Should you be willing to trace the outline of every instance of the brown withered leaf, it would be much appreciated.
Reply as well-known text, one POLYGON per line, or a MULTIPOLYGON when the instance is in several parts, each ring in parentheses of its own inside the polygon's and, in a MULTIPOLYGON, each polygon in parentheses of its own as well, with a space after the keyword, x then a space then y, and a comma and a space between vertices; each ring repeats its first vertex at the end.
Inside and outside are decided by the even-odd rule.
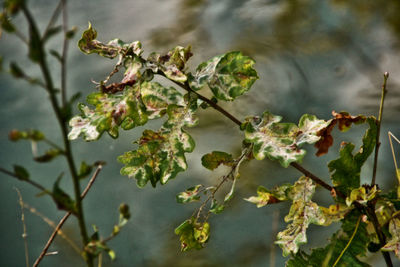
POLYGON ((316 135, 321 136, 320 140, 314 145, 317 149, 316 156, 321 156, 328 153, 329 148, 333 145, 333 137, 331 133, 337 123, 340 131, 344 132, 350 129, 352 123, 357 124, 363 123, 366 121, 366 117, 361 115, 356 116, 352 116, 346 112, 342 112, 338 113, 332 110, 332 116, 334 117, 329 125, 325 128, 320 130, 316 135))

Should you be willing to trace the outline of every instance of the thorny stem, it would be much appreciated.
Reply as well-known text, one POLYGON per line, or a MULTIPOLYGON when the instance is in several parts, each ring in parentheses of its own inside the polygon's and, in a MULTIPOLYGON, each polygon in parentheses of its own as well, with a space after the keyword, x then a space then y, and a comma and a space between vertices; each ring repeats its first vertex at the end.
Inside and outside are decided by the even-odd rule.
POLYGON ((377 130, 376 141, 375 152, 373 169, 373 173, 371 185, 374 186, 376 181, 377 166, 378 160, 378 154, 381 143, 380 142, 380 131, 383 113, 384 101, 387 92, 386 87, 389 74, 390 73, 386 72, 384 74, 384 79, 382 87, 381 97, 379 113, 377 123, 377 130))
MULTIPOLYGON (((33 17, 25 4, 22 4, 22 10, 28 22, 32 37, 33 36, 40 40, 38 49, 40 56, 37 63, 38 63, 41 69, 49 96, 51 104, 55 113, 61 129, 65 149, 65 153, 73 182, 76 206, 77 208, 77 216, 83 243, 85 245, 90 241, 87 233, 80 194, 80 186, 79 179, 73 158, 69 140, 68 141, 67 123, 66 119, 63 115, 57 99, 54 86, 45 56, 44 47, 44 43, 40 38, 40 34, 33 17)), ((93 258, 91 254, 87 254, 86 262, 89 267, 93 267, 93 258)))
MULTIPOLYGON (((68 218, 72 213, 71 212, 67 212, 57 225, 38 258, 36 260, 33 266, 34 267, 38 266, 38 265, 43 258, 46 254, 55 237, 56 237, 61 228, 68 218)), ((102 165, 98 165, 98 166, 95 172, 84 190, 80 196, 80 199, 83 199, 86 195, 95 181, 102 168, 102 165)))

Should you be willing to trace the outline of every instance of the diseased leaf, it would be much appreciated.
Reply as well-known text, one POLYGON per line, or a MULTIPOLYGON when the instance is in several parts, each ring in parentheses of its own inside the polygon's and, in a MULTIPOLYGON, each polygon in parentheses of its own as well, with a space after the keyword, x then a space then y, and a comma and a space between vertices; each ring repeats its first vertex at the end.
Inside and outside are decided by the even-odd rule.
POLYGON ((333 138, 331 133, 337 123, 340 131, 344 132, 350 129, 352 123, 357 124, 363 123, 366 121, 366 117, 361 115, 356 116, 352 116, 345 112, 336 113, 334 110, 332 114, 334 118, 330 120, 330 124, 327 127, 320 130, 317 135, 321 137, 319 141, 314 145, 318 149, 316 153, 317 156, 321 156, 327 153, 329 149, 333 144, 333 138))
POLYGON ((370 265, 359 260, 359 257, 365 256, 368 244, 370 243, 370 238, 366 229, 366 224, 359 220, 360 214, 355 209, 352 212, 348 214, 342 222, 342 229, 337 232, 332 236, 329 244, 323 248, 313 249, 311 254, 309 255, 301 251, 292 257, 286 264, 287 267, 298 267, 309 266, 314 267, 329 266, 333 266, 335 262, 339 259, 335 266, 344 267, 350 266, 359 267, 368 267, 370 265), (349 244, 349 242, 355 231, 354 237, 349 244), (343 253, 341 257, 339 256, 343 253))
POLYGON ((195 145, 192 137, 182 128, 186 126, 189 127, 196 125, 197 121, 193 114, 194 110, 189 105, 185 107, 170 104, 167 109, 168 119, 160 130, 156 132, 146 129, 138 142, 139 146, 137 150, 127 152, 117 159, 125 165, 121 170, 121 174, 136 178, 139 187, 144 187, 149 180, 154 188, 159 180, 162 185, 166 183, 171 179, 175 178, 178 173, 187 169, 185 153, 193 151, 195 145))
POLYGON ((376 194, 381 190, 377 190, 377 188, 375 184, 373 187, 369 189, 364 186, 352 190, 349 197, 346 198, 346 205, 349 206, 355 201, 361 204, 365 204, 376 197, 376 194))
POLYGON ((190 87, 194 90, 198 90, 207 84, 212 91, 215 97, 221 100, 230 101, 243 94, 249 90, 253 84, 258 78, 257 72, 253 68, 255 61, 249 57, 245 56, 240 52, 231 52, 215 57, 210 60, 199 65, 196 70, 195 74, 189 76, 189 81, 190 87))
POLYGON ((192 249, 200 249, 204 247, 204 243, 208 241, 209 235, 210 227, 207 222, 203 223, 196 222, 194 218, 185 221, 179 226, 175 230, 175 234, 180 235, 181 247, 181 251, 186 251, 192 249))
POLYGON ((212 200, 211 204, 210 209, 209 211, 215 214, 218 214, 223 212, 225 208, 226 207, 222 204, 219 204, 216 199, 212 199, 212 200))
POLYGON ((233 161, 232 155, 225 152, 218 151, 214 151, 205 155, 201 157, 202 164, 206 169, 212 170, 216 169, 219 165, 223 164, 228 166, 232 165, 233 161))
POLYGON ((71 119, 69 123, 72 129, 67 137, 72 141, 82 135, 86 141, 92 141, 98 139, 104 131, 108 132, 110 136, 114 138, 118 137, 118 131, 119 125, 123 130, 128 130, 146 123, 148 119, 145 108, 137 99, 140 95, 140 88, 136 86, 125 90, 122 94, 115 95, 103 93, 92 93, 87 98, 87 102, 95 106, 94 110, 83 104, 79 104, 79 108, 81 112, 81 116, 76 116, 71 119))
POLYGON ((377 126, 375 122, 375 118, 370 117, 366 119, 366 120, 370 128, 366 132, 362 140, 363 144, 358 152, 353 156, 353 151, 355 147, 353 143, 344 143, 340 150, 340 157, 337 159, 329 162, 328 166, 331 173, 332 180, 335 187, 340 191, 347 195, 352 189, 360 188, 360 176, 361 168, 367 159, 373 151, 375 147, 376 138, 377 130, 377 126))
POLYGON ((147 114, 149 119, 153 119, 158 118, 162 116, 167 112, 167 108, 169 104, 175 104, 180 106, 184 106, 185 104, 182 94, 173 87, 165 87, 160 84, 156 82, 143 82, 140 87, 142 99, 143 103, 146 108, 147 114))
POLYGON ((306 153, 306 151, 300 148, 304 143, 312 144, 319 140, 317 133, 322 129, 329 125, 330 121, 319 120, 313 115, 306 114, 301 117, 298 126, 292 123, 280 123, 282 117, 274 115, 267 111, 265 111, 262 118, 256 116, 247 118, 241 127, 245 132, 245 141, 249 142, 254 144, 253 151, 254 157, 258 160, 262 160, 267 156, 272 160, 278 160, 282 166, 286 168, 293 162, 300 162, 306 153))
POLYGON ((201 200, 200 199, 200 196, 198 195, 202 186, 203 185, 196 185, 196 186, 189 188, 185 191, 180 193, 176 196, 176 199, 178 203, 188 203, 201 200))
POLYGON ((392 251, 395 253, 396 257, 400 259, 400 219, 396 218, 394 218, 390 221, 389 226, 389 231, 391 235, 391 237, 382 249, 384 251, 392 251))
POLYGON ((268 204, 272 204, 282 202, 280 201, 285 201, 290 199, 289 196, 293 186, 289 184, 285 184, 283 185, 278 187, 272 190, 271 191, 262 186, 259 186, 257 190, 257 195, 259 196, 253 196, 245 199, 245 200, 250 202, 256 204, 258 208, 262 207, 268 204))
POLYGON ((319 207, 316 203, 311 200, 315 190, 315 185, 311 179, 303 176, 290 188, 290 192, 285 191, 285 193, 293 202, 288 215, 284 218, 286 222, 291 222, 284 231, 278 233, 276 243, 283 249, 283 256, 287 256, 292 253, 297 254, 300 245, 307 243, 306 230, 310 224, 322 225, 327 226, 332 223, 341 220, 348 210, 346 206, 332 206, 328 208, 319 207))
POLYGON ((176 46, 173 50, 169 51, 166 55, 162 56, 160 54, 154 53, 150 54, 147 60, 148 62, 148 67, 156 73, 160 71, 168 78, 174 81, 179 82, 184 82, 188 79, 184 71, 185 67, 188 60, 192 55, 190 46, 186 47, 176 46))
POLYGON ((128 54, 126 53, 130 52, 135 55, 140 56, 143 51, 142 51, 140 42, 125 43, 121 40, 117 39, 112 40, 106 44, 96 40, 97 35, 97 31, 93 28, 90 22, 87 30, 83 32, 81 39, 78 42, 78 46, 82 52, 87 54, 96 53, 104 57, 110 58, 114 58, 119 55, 128 54))

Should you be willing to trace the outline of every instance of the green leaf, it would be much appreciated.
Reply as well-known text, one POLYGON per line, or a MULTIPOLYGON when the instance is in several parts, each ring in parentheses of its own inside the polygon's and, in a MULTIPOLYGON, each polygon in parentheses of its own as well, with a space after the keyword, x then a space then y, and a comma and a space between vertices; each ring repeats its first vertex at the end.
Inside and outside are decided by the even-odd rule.
POLYGON ((19 165, 14 165, 14 173, 17 178, 24 181, 28 181, 29 179, 29 174, 27 170, 23 167, 19 165))
POLYGON ((25 73, 23 71, 18 65, 17 63, 13 62, 11 62, 10 65, 10 70, 9 70, 11 75, 15 78, 21 78, 25 77, 25 73))
POLYGON ((211 204, 210 209, 209 211, 215 214, 219 214, 223 212, 225 208, 225 206, 221 204, 218 203, 216 199, 212 199, 212 200, 211 204))
POLYGON ((161 117, 167 112, 167 107, 171 104, 175 104, 180 106, 184 106, 184 100, 182 94, 174 88, 172 87, 167 88, 156 82, 143 82, 140 87, 142 99, 143 103, 146 108, 149 119, 153 119, 161 117))
POLYGON ((78 28, 74 26, 75 27, 73 27, 65 33, 65 37, 68 39, 72 39, 75 35, 78 29, 78 28))
POLYGON ((93 168, 93 165, 89 165, 84 161, 82 161, 80 167, 78 175, 79 179, 82 179, 88 176, 91 172, 93 168))
POLYGON ((250 202, 256 204, 258 208, 262 207, 268 204, 272 204, 277 203, 284 201, 289 200, 289 195, 291 191, 293 186, 289 184, 284 184, 284 185, 277 187, 271 191, 262 186, 259 186, 257 190, 257 195, 259 196, 253 196, 245 199, 245 200, 250 202))
POLYGON ((40 156, 34 157, 34 160, 38 162, 43 163, 49 162, 55 158, 63 153, 61 150, 57 149, 48 149, 44 154, 40 156))
POLYGON ((188 79, 184 72, 185 67, 188 60, 192 55, 190 46, 186 47, 176 46, 173 50, 169 51, 166 55, 162 56, 160 54, 154 53, 150 54, 147 60, 148 62, 148 67, 156 73, 160 70, 168 79, 178 82, 184 82, 188 79))
POLYGON ((187 169, 185 153, 193 151, 195 144, 192 138, 183 128, 184 126, 191 127, 197 124, 197 120, 194 116, 190 106, 183 107, 171 104, 167 109, 168 119, 160 130, 156 132, 149 130, 144 131, 142 137, 137 142, 140 147, 136 150, 127 152, 117 159, 125 165, 121 170, 121 174, 136 178, 139 187, 144 187, 149 180, 154 188, 159 180, 162 185, 166 183, 171 179, 175 178, 178 173, 187 169))
POLYGON ((241 54, 241 52, 231 52, 215 57, 208 61, 203 63, 198 66, 194 75, 189 76, 189 82, 191 89, 198 90, 207 84, 212 91, 215 97, 221 100, 230 101, 243 94, 249 90, 253 84, 258 78, 257 72, 252 67, 255 61, 248 57, 241 54))
POLYGON ((3 31, 11 33, 15 32, 16 28, 15 27, 11 22, 9 16, 8 16, 3 12, 4 13, 0 13, 0 26, 3 31))
POLYGON ((71 212, 76 215, 77 215, 77 209, 75 201, 65 192, 59 187, 59 183, 62 177, 62 175, 61 175, 54 184, 53 188, 52 197, 55 202, 56 202, 57 206, 58 209, 65 210, 71 212))
POLYGON ((61 64, 62 61, 62 57, 59 52, 53 49, 50 49, 49 51, 50 55, 51 55, 57 59, 61 64))
POLYGON ((45 57, 45 55, 43 49, 43 44, 40 37, 38 32, 32 27, 30 25, 29 30, 29 51, 28 55, 29 59, 36 63, 40 61, 41 59, 45 57))
POLYGON ((389 231, 391 235, 391 237, 382 249, 382 251, 392 251, 395 253, 396 257, 400 259, 400 219, 396 218, 394 218, 390 221, 389 226, 389 231))
POLYGON ((231 154, 224 152, 218 151, 214 151, 205 155, 201 158, 202 164, 206 169, 212 170, 216 169, 219 165, 223 164, 228 166, 232 165, 233 159, 231 154))
POLYGON ((140 88, 136 86, 126 90, 121 94, 115 95, 103 93, 92 93, 87 98, 87 102, 95 106, 95 110, 91 110, 88 106, 81 104, 77 107, 81 110, 81 116, 76 116, 71 119, 69 123, 72 129, 68 136, 71 141, 82 135, 86 141, 92 141, 98 139, 104 131, 107 131, 110 136, 114 138, 118 138, 118 133, 119 125, 123 130, 128 130, 146 123, 148 119, 146 113, 145 108, 141 102, 136 99, 140 94, 140 88))
POLYGON ((200 189, 204 186, 200 185, 196 185, 196 186, 185 189, 187 190, 176 195, 176 201, 179 203, 188 203, 201 200, 199 195, 200 189))
POLYGON ((43 42, 47 42, 49 39, 57 34, 62 31, 63 27, 60 25, 61 26, 56 26, 51 28, 47 31, 45 36, 43 36, 42 40, 43 42))
POLYGON ((340 157, 337 159, 329 162, 328 166, 331 173, 332 180, 335 187, 340 191, 347 195, 352 189, 360 188, 360 176, 361 168, 365 162, 374 150, 376 141, 377 127, 375 118, 370 117, 366 120, 369 125, 369 128, 366 132, 362 140, 363 144, 357 153, 353 156, 353 152, 355 145, 351 143, 344 143, 340 150, 340 157))
POLYGON ((179 226, 175 230, 175 234, 180 235, 181 247, 181 251, 186 251, 192 249, 200 249, 204 247, 204 243, 208 241, 209 235, 210 227, 207 222, 203 223, 196 222, 194 218, 185 221, 179 226))
POLYGON ((114 58, 119 55, 124 55, 128 54, 127 51, 135 55, 140 56, 143 51, 142 51, 140 42, 125 43, 121 40, 117 39, 112 40, 106 44, 96 40, 97 34, 97 30, 93 29, 91 24, 89 21, 89 26, 87 30, 83 32, 81 39, 78 42, 78 46, 83 53, 89 54, 96 53, 104 57, 110 58, 114 58))
POLYGON ((315 185, 311 179, 303 176, 290 188, 290 193, 285 190, 279 190, 285 192, 284 195, 293 200, 289 213, 285 218, 286 223, 292 221, 285 230, 278 233, 276 242, 282 249, 285 257, 292 253, 297 254, 300 245, 307 243, 306 230, 310 224, 322 225, 327 226, 334 222, 341 220, 349 209, 344 206, 332 206, 328 209, 320 207, 314 202, 311 200, 315 190, 315 185))
POLYGON ((352 190, 349 197, 346 198, 346 202, 347 206, 349 206, 355 201, 359 203, 364 205, 365 204, 369 201, 370 201, 376 197, 376 194, 381 190, 378 190, 376 186, 375 184, 372 188, 368 189, 364 186, 352 190))
POLYGON ((319 130, 324 128, 329 125, 330 121, 319 120, 313 115, 306 114, 301 117, 298 126, 292 123, 280 123, 282 117, 274 115, 267 111, 265 111, 262 118, 256 116, 247 118, 241 127, 245 132, 245 141, 249 142, 254 144, 253 151, 254 157, 258 160, 263 160, 266 156, 272 160, 278 160, 282 166, 286 168, 293 162, 300 162, 307 152, 299 147, 306 143, 311 144, 317 142, 320 138, 317 134, 319 130))
POLYGON ((10 15, 15 15, 20 11, 22 6, 24 5, 26 0, 5 0, 3 4, 4 9, 6 12, 12 14, 10 15))
POLYGON ((314 267, 329 266, 333 266, 336 261, 338 261, 336 265, 338 267, 345 267, 349 266, 360 267, 368 267, 369 265, 359 260, 359 257, 365 256, 368 244, 370 243, 370 238, 366 229, 366 224, 359 220, 360 213, 354 209, 352 212, 348 214, 342 222, 342 228, 330 238, 330 243, 324 248, 313 249, 311 254, 309 255, 301 251, 292 257, 286 264, 287 267, 296 267, 309 266, 314 267), (350 240, 354 233, 354 238, 350 241, 350 240), (305 266, 301 264, 306 263, 305 266))

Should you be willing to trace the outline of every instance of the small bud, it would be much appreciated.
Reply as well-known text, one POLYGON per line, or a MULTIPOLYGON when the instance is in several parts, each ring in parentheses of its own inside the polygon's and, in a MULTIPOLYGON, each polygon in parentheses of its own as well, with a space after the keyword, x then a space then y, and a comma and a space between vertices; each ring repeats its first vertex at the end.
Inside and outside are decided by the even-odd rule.
POLYGON ((10 140, 16 142, 14 141, 18 141, 21 137, 21 132, 15 129, 13 131, 12 129, 9 133, 9 138, 10 140))
POLYGON ((129 207, 127 204, 123 203, 122 203, 119 208, 119 211, 122 216, 126 219, 129 219, 130 218, 130 214, 129 207))

